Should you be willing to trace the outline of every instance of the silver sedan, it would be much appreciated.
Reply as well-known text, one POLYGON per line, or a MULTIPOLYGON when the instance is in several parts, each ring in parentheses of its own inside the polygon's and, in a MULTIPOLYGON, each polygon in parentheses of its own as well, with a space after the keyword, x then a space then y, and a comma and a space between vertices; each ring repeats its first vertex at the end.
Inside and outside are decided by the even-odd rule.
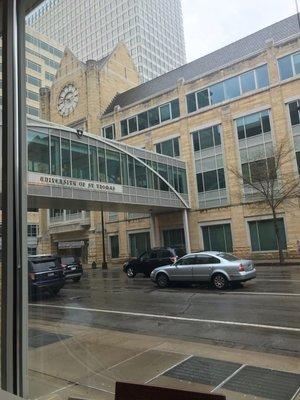
POLYGON ((170 282, 211 282, 217 289, 222 290, 226 288, 230 282, 244 282, 256 277, 256 271, 251 260, 240 259, 229 253, 208 251, 208 252, 191 253, 186 255, 173 264, 160 267, 153 270, 150 276, 152 281, 157 283, 158 286, 162 288, 168 286, 170 282))

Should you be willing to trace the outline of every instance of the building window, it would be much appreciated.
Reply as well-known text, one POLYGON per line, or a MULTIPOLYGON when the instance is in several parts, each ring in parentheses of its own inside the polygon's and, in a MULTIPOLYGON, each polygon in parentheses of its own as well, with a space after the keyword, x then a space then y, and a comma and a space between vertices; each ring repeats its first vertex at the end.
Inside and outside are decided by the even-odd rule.
POLYGON ((27 236, 30 237, 37 237, 38 233, 38 225, 34 224, 28 224, 27 227, 27 236))
POLYGON ((72 163, 72 176, 73 178, 84 179, 89 179, 89 163, 88 150, 88 146, 84 144, 72 141, 71 143, 72 163))
POLYGON ((180 229, 176 229, 164 230, 163 233, 163 238, 164 246, 167 247, 180 247, 185 248, 185 241, 184 230, 185 229, 181 228, 180 229))
POLYGON ((46 71, 45 74, 45 79, 49 80, 50 81, 54 81, 55 77, 55 75, 50 73, 46 71))
POLYGON ((156 152, 160 154, 162 154, 173 157, 179 157, 180 155, 179 143, 179 139, 178 137, 165 141, 161 142, 156 144, 156 152))
POLYGON ((298 101, 293 102, 289 103, 289 111, 291 124, 292 126, 297 125, 300 123, 299 113, 300 107, 300 102, 298 101))
POLYGON ((39 99, 39 94, 35 92, 28 90, 26 90, 26 97, 34 101, 37 101, 38 103, 39 99))
POLYGON ((298 168, 298 172, 300 175, 300 151, 299 151, 297 152, 296 153, 296 159, 298 168))
POLYGON ((233 250, 232 238, 231 231, 231 227, 229 223, 228 224, 224 224, 204 226, 201 227, 202 231, 204 250, 207 251, 217 251, 232 252, 233 250))
POLYGON ((137 115, 121 121, 121 136, 123 137, 133 133, 139 131, 146 129, 149 127, 155 126, 172 119, 178 118, 180 115, 179 103, 179 99, 174 99, 173 101, 164 104, 158 107, 153 108, 137 115))
POLYGON ((196 131, 192 133, 194 150, 195 152, 209 148, 214 147, 221 145, 220 128, 218 125, 197 131, 196 131))
POLYGON ((30 60, 26 59, 26 67, 40 73, 41 71, 41 65, 38 64, 30 60))
MULTIPOLYGON (((272 218, 267 220, 251 221, 248 222, 250 234, 251 242, 251 247, 252 251, 267 251, 278 250, 278 248, 275 233, 274 224, 272 218)), ((283 218, 278 218, 279 234, 280 243, 282 248, 286 248, 286 240, 284 224, 283 218)))
POLYGON ((37 247, 34 247, 28 246, 27 251, 28 251, 28 255, 30 256, 38 254, 37 253, 37 247))
POLYGON ((300 120, 299 115, 300 105, 300 101, 298 100, 288 104, 289 108, 290 119, 292 128, 292 131, 294 142, 296 156, 296 160, 298 169, 298 173, 300 174, 300 133, 299 128, 300 120))
POLYGON ((35 107, 30 106, 26 106, 26 110, 27 114, 28 114, 39 117, 39 109, 35 107))
POLYGON ((262 134, 263 133, 267 133, 271 131, 269 112, 268 110, 248 115, 244 117, 239 118, 236 120, 238 136, 239 140, 262 134))
POLYGON ((190 113, 202 108, 220 103, 226 100, 229 100, 238 97, 251 91, 266 87, 269 85, 269 78, 267 64, 254 69, 242 74, 217 83, 199 91, 187 94, 186 98, 188 113, 190 113))
POLYGON ((119 258, 119 239, 118 235, 113 235, 115 236, 110 236, 110 244, 111 254, 111 258, 119 258))
POLYGON ((102 128, 102 133, 103 137, 108 138, 106 139, 114 140, 115 138, 115 125, 113 124, 102 128))
POLYGON ((300 52, 292 54, 291 54, 284 57, 278 59, 278 64, 280 76, 280 79, 283 80, 287 79, 296 75, 300 73, 300 52))
POLYGON ((129 234, 129 238, 130 256, 134 257, 138 257, 139 256, 145 252, 150 250, 151 249, 150 240, 150 233, 148 232, 138 232, 140 233, 135 233, 129 234))
POLYGON ((26 74, 26 82, 35 86, 40 87, 41 87, 41 80, 33 76, 26 74))

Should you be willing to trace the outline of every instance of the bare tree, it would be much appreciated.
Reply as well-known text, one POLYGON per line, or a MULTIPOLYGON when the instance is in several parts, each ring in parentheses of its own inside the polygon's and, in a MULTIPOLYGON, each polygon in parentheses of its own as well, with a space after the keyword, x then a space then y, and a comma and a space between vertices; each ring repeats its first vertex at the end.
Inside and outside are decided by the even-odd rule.
POLYGON ((255 161, 247 163, 242 166, 242 172, 238 169, 229 169, 243 184, 245 190, 252 188, 253 196, 253 200, 263 203, 271 210, 279 256, 280 265, 284 263, 284 258, 283 247, 280 238, 279 226, 278 222, 277 211, 280 205, 285 202, 300 195, 300 179, 293 171, 289 172, 286 165, 295 154, 293 147, 289 146, 289 138, 279 143, 275 148, 274 144, 266 159, 266 154, 255 154, 255 161))

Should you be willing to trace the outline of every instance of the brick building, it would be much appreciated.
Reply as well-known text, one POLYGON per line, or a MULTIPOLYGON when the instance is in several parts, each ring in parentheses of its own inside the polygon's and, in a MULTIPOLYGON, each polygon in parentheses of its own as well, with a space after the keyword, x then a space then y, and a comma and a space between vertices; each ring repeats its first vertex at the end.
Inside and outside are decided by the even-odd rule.
MULTIPOLYGON (((288 171, 298 178, 300 169, 300 118, 299 114, 300 96, 300 37, 297 16, 292 16, 179 68, 143 84, 137 85, 138 75, 124 46, 120 44, 110 56, 98 62, 90 61, 85 64, 81 63, 70 53, 66 53, 50 92, 44 93, 44 118, 70 126, 81 126, 90 132, 173 157, 179 157, 187 163, 189 199, 191 207, 188 214, 191 249, 224 250, 246 257, 261 258, 277 256, 275 236, 270 211, 260 203, 253 201, 253 195, 230 170, 249 170, 259 162, 267 165, 268 151, 284 140, 294 148, 293 155, 284 166, 288 171), (60 115, 57 105, 58 94, 65 86, 75 82, 79 95, 78 106, 67 116, 60 115)), ((137 253, 150 246, 151 221, 148 215, 121 213, 107 213, 106 218, 106 240, 110 258, 118 263, 124 258, 137 253)), ((99 213, 90 213, 88 225, 81 224, 80 220, 66 223, 66 211, 51 211, 44 232, 44 242, 52 243, 52 250, 59 240, 82 240, 83 236, 89 239, 86 261, 101 260, 101 237, 98 229, 99 213)), ((279 211, 281 239, 285 246, 288 257, 297 257, 300 234, 299 224, 300 220, 299 198, 283 203, 279 211)), ((174 213, 156 215, 155 245, 184 245, 182 216, 174 213)))

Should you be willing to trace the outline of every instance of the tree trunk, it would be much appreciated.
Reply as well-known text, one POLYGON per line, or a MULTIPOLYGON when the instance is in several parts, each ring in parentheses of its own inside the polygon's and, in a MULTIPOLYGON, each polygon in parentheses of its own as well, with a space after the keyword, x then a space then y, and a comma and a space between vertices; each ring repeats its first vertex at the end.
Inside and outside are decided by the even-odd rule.
POLYGON ((279 229, 277 217, 276 212, 275 210, 272 211, 273 215, 273 220, 275 232, 276 240, 278 249, 279 261, 279 262, 281 265, 284 264, 284 257, 283 250, 281 246, 279 233, 279 229))

